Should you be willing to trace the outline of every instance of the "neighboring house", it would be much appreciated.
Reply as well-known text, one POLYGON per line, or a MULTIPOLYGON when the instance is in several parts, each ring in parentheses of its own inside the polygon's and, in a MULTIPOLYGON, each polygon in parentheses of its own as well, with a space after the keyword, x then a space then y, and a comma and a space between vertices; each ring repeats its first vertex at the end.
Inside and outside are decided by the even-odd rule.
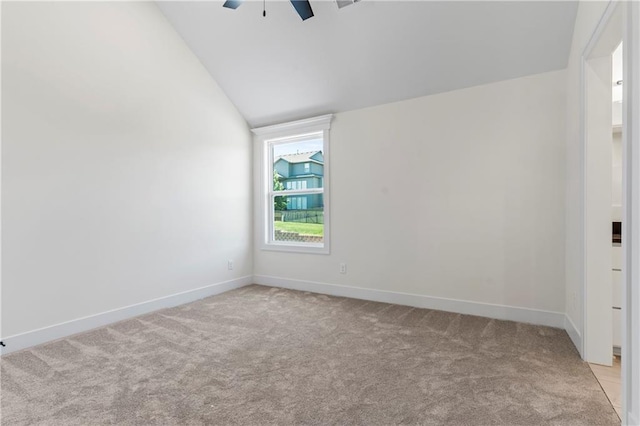
MULTIPOLYGON (((284 188, 288 190, 319 188, 323 187, 324 169, 324 159, 322 151, 308 152, 284 155, 276 158, 274 162, 274 167, 275 171, 281 178, 284 188)), ((320 194, 309 195, 287 196, 287 210, 301 210, 323 208, 323 196, 320 194)))

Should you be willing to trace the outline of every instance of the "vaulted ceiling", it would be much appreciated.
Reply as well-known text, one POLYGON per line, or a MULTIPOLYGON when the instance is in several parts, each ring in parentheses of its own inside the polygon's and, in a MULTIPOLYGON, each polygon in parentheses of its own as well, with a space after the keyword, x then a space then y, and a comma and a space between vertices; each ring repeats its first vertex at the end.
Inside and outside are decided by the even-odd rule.
POLYGON ((567 64, 578 2, 538 1, 525 2, 451 1, 385 1, 367 0, 339 9, 334 1, 310 0, 315 16, 302 22, 288 1, 266 0, 267 17, 262 16, 263 2, 248 1, 236 10, 222 8, 222 2, 158 1, 158 6, 250 124, 260 126, 331 112, 340 112, 564 68, 567 64))

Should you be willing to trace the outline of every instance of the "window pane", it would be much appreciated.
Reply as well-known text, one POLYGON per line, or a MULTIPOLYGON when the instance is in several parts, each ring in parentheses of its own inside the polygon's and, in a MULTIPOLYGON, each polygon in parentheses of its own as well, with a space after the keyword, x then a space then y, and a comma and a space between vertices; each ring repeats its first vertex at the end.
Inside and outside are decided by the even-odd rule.
POLYGON ((274 220, 273 226, 274 232, 274 241, 318 244, 324 242, 324 219, 323 194, 310 194, 308 195, 298 195, 294 197, 284 196, 273 196, 274 220))
POLYGON ((274 164, 274 190, 291 190, 296 189, 319 188, 323 187, 324 166, 323 143, 323 139, 316 137, 305 140, 293 142, 275 143, 272 146, 272 152, 274 164))

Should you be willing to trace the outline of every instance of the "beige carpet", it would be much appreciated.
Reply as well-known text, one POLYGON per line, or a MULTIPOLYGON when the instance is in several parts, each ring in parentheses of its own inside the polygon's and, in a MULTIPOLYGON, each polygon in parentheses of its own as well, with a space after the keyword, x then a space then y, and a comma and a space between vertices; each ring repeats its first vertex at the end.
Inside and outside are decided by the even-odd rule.
POLYGON ((275 424, 357 424, 370 425, 415 424, 450 425, 619 425, 619 420, 588 367, 580 358, 563 330, 483 318, 257 286, 251 286, 200 301, 148 315, 2 357, 1 394, 2 424, 83 425, 114 424, 256 425, 275 424))

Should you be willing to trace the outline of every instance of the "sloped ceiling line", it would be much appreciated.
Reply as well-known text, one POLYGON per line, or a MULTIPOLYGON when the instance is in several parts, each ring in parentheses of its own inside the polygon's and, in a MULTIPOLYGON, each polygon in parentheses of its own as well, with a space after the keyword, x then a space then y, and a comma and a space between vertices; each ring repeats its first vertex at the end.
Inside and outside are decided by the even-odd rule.
POLYGON ((262 2, 248 2, 236 10, 222 8, 222 2, 157 2, 158 6, 250 124, 256 127, 327 113, 351 110, 565 68, 567 64, 578 2, 396 1, 364 0, 350 7, 338 9, 333 1, 311 0, 316 17, 302 22, 286 1, 270 1, 268 17, 262 17, 262 2))

